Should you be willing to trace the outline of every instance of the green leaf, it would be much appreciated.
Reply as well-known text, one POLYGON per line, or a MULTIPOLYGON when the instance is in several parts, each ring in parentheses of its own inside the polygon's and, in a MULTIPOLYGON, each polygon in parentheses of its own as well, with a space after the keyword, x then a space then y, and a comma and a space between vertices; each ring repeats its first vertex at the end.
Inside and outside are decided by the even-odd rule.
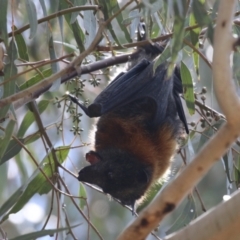
MULTIPOLYGON (((74 4, 73 2, 74 7, 81 6, 85 5, 87 1, 88 0, 74 0, 74 4)), ((80 11, 76 12, 73 12, 71 15, 70 23, 72 24, 76 21, 80 11)))
MULTIPOLYGON (((184 27, 186 14, 186 10, 185 1, 183 0, 176 0, 174 3, 174 14, 175 12, 174 21, 173 33, 172 46, 172 58, 171 65, 173 65, 175 61, 177 58, 178 54, 182 47, 183 43, 184 31, 184 27)), ((169 66, 170 70, 168 71, 168 75, 172 73, 170 72, 175 68, 172 66, 169 66)))
POLYGON ((59 41, 54 41, 55 44, 60 44, 58 45, 64 46, 71 49, 72 50, 73 50, 78 53, 79 53, 79 49, 75 46, 77 45, 70 44, 65 42, 59 41))
POLYGON ((4 40, 5 47, 7 48, 8 46, 8 39, 7 24, 8 26, 7 19, 7 14, 8 2, 10 1, 6 1, 2 0, 1 2, 0 0, 0 38, 4 40))
POLYGON ((197 23, 201 26, 206 26, 210 23, 210 19, 208 15, 207 11, 204 4, 205 1, 197 0, 196 0, 192 2, 192 7, 193 13, 197 23))
POLYGON ((43 11, 44 16, 46 17, 47 15, 47 11, 46 7, 45 2, 44 0, 39 0, 40 3, 43 11))
MULTIPOLYGON (((199 46, 199 35, 201 30, 200 28, 196 28, 190 31, 190 33, 191 41, 192 45, 196 47, 198 50, 199 46)), ((194 65, 196 73, 200 72, 199 71, 199 56, 197 52, 193 51, 193 55, 192 53, 194 65)), ((196 20, 193 14, 191 12, 189 20, 189 26, 193 26, 193 25, 197 24, 196 20)))
MULTIPOLYGON (((85 35, 82 30, 77 21, 75 21, 72 25, 71 22, 71 14, 69 13, 64 15, 66 21, 73 33, 74 37, 79 49, 80 49, 80 52, 83 52, 85 49, 84 45, 85 35)), ((67 1, 63 0, 60 0, 59 3, 59 10, 67 9, 68 8, 68 4, 67 1)))
MULTIPOLYGON (((128 42, 132 42, 132 40, 128 31, 128 30, 123 24, 124 19, 123 18, 122 12, 116 16, 116 19, 120 27, 122 32, 124 33, 125 37, 128 42)), ((112 14, 114 14, 120 10, 120 8, 117 0, 110 0, 112 1, 108 1, 111 9, 112 9, 112 14)))
MULTIPOLYGON (((11 139, 13 140, 10 140, 9 144, 6 151, 5 151, 4 155, 1 160, 1 164, 7 161, 15 156, 21 151, 22 147, 15 139, 11 139)), ((23 145, 24 143, 23 139, 18 139, 23 145)))
POLYGON ((184 63, 185 62, 181 62, 181 66, 180 70, 182 82, 184 90, 184 96, 190 115, 193 115, 195 112, 195 100, 194 93, 193 82, 190 71, 184 63))
POLYGON ((25 0, 25 4, 27 12, 29 22, 30 26, 30 34, 29 39, 32 39, 36 34, 38 25, 37 16, 36 7, 33 1, 31 0, 25 0))
MULTIPOLYGON (((35 120, 34 114, 29 110, 28 111, 24 117, 17 134, 18 137, 20 138, 24 137, 25 134, 28 129, 35 120)), ((49 101, 47 100, 43 100, 39 102, 38 106, 39 112, 40 114, 44 112, 48 106, 49 105, 49 101)))
POLYGON ((80 182, 79 192, 79 196, 81 197, 79 200, 80 204, 80 208, 83 209, 86 204, 86 200, 85 200, 87 197, 86 190, 83 184, 80 182), (84 199, 81 198, 86 198, 84 199))
MULTIPOLYGON (((29 61, 29 58, 26 44, 24 38, 23 39, 22 34, 16 34, 15 37, 16 42, 18 50, 19 56, 20 58, 24 60, 29 61)), ((14 30, 16 31, 17 29, 14 25, 14 30)))
POLYGON ((5 132, 5 135, 3 139, 0 139, 0 165, 4 163, 5 162, 3 158, 4 155, 9 145, 14 129, 16 122, 17 121, 11 120, 10 120, 6 128, 4 134, 5 132))
MULTIPOLYGON (((112 15, 112 9, 111 4, 110 2, 112 1, 99 0, 99 2, 102 7, 102 9, 101 9, 104 15, 104 19, 106 20, 110 18, 112 15)), ((119 40, 118 39, 118 38, 113 29, 112 23, 111 23, 109 24, 108 24, 107 28, 115 41, 119 47, 120 45, 121 47, 121 44, 119 40)))
POLYGON ((43 79, 52 75, 52 70, 53 69, 50 68, 46 69, 39 73, 34 76, 21 85, 19 87, 20 90, 23 90, 30 87, 39 82, 43 79))
POLYGON ((86 48, 89 47, 96 35, 96 27, 97 29, 96 19, 92 11, 85 11, 84 14, 84 27, 87 32, 86 38, 86 42, 85 44, 86 48))
MULTIPOLYGON (((13 39, 10 42, 9 48, 8 48, 7 52, 9 60, 9 62, 4 68, 4 81, 9 79, 12 75, 13 76, 17 74, 17 69, 14 62, 16 60, 17 56, 17 48, 15 43, 13 39)), ((3 97, 4 98, 13 95, 16 91, 15 82, 13 78, 11 81, 7 81, 4 85, 3 92, 4 90, 3 97)), ((0 119, 5 117, 10 107, 10 104, 5 106, 0 109, 0 119)))
POLYGON ((167 45, 164 50, 161 54, 162 55, 159 55, 154 63, 153 69, 155 73, 156 68, 161 64, 164 62, 166 62, 168 58, 169 59, 171 56, 171 50, 169 45, 167 45))
POLYGON ((79 49, 80 49, 80 52, 83 52, 85 49, 84 43, 85 37, 85 35, 82 30, 78 23, 79 22, 76 22, 72 24, 71 28, 73 32, 73 34, 79 49))
MULTIPOLYGON (((17 202, 11 210, 8 215, 14 213, 15 213, 22 209, 22 208, 30 199, 34 194, 39 193, 40 195, 45 194, 47 194, 52 188, 52 186, 41 172, 37 169, 37 176, 36 174, 36 170, 35 173, 31 176, 35 176, 34 177, 29 183, 26 188, 24 192, 20 197, 17 202)), ((45 157, 41 163, 42 169, 48 178, 55 184, 57 179, 55 175, 56 171, 56 166, 51 153, 45 157)), ((70 148, 65 146, 63 147, 59 147, 55 150, 56 152, 57 158, 59 163, 62 164, 68 155, 70 148)))
POLYGON ((80 226, 80 224, 77 225, 64 228, 52 229, 43 230, 30 233, 24 235, 9 239, 10 240, 30 240, 45 236, 50 235, 48 236, 53 236, 55 233, 67 230, 72 229, 78 226, 80 226))

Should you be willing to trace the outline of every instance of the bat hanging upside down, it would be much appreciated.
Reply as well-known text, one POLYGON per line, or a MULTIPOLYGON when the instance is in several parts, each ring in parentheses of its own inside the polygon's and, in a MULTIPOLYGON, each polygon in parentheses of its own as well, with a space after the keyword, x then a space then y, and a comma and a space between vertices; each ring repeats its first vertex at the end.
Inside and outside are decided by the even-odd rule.
MULTIPOLYGON (((79 103, 75 97, 70 96, 71 100, 79 105, 89 117, 100 117, 97 123, 97 130, 95 134, 95 150, 91 151, 86 154, 86 159, 91 165, 83 168, 79 173, 78 180, 99 186, 106 193, 119 200, 123 204, 134 207, 135 201, 143 196, 150 186, 162 176, 169 167, 171 158, 175 153, 177 145, 177 139, 183 132, 183 124, 188 134, 188 129, 186 120, 179 94, 183 92, 179 70, 176 66, 173 76, 167 79, 167 63, 161 64, 154 72, 153 67, 154 61, 150 61, 143 59, 136 65, 127 72, 121 74, 115 79, 101 92, 90 106, 86 107, 79 103)), ((152 45, 148 45, 139 50, 139 56, 142 54, 148 58, 160 54, 164 49, 157 44, 152 45)))

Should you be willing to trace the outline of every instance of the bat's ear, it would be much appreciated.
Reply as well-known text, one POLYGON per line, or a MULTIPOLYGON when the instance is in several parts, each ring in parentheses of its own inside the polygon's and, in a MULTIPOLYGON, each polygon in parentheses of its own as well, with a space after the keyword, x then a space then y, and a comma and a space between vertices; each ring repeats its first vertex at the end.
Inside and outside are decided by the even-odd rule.
POLYGON ((85 156, 87 161, 92 165, 97 163, 102 160, 101 159, 101 158, 98 153, 94 152, 95 151, 91 151, 85 154, 87 155, 85 156))

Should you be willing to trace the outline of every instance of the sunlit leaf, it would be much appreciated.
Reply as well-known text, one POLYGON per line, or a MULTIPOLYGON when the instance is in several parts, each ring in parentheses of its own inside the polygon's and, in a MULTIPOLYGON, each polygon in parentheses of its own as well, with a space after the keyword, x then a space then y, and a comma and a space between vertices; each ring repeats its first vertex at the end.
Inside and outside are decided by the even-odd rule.
POLYGON ((193 13, 197 23, 201 26, 207 26, 209 24, 210 20, 210 19, 207 12, 205 7, 204 5, 205 1, 200 0, 196 0, 192 2, 192 7, 193 13))
MULTIPOLYGON (((199 35, 201 30, 200 28, 196 28, 190 31, 191 42, 194 47, 198 49, 199 47, 199 35)), ((194 64, 195 70, 198 74, 199 70, 199 56, 197 52, 193 51, 192 55, 193 57, 194 64)), ((189 26, 193 26, 197 24, 196 20, 193 14, 191 12, 189 20, 189 26)))
POLYGON ((186 5, 185 7, 186 2, 183 0, 178 1, 178 0, 174 2, 174 12, 175 14, 174 19, 173 34, 173 38, 171 43, 172 45, 172 55, 171 53, 172 58, 172 62, 168 70, 168 76, 170 73, 171 75, 174 68, 173 66, 172 66, 177 58, 178 54, 181 49, 183 45, 184 29, 185 20, 186 16, 186 5))
POLYGON ((84 186, 80 181, 79 191, 79 195, 81 198, 79 200, 80 204, 80 208, 83 209, 86 204, 86 200, 85 200, 87 197, 87 195, 86 190, 84 186), (84 197, 85 199, 83 199, 84 197))
POLYGON ((182 82, 184 90, 184 96, 188 109, 189 112, 192 116, 195 112, 195 100, 194 93, 193 80, 190 72, 186 65, 185 66, 184 62, 181 62, 181 65, 180 70, 182 82))

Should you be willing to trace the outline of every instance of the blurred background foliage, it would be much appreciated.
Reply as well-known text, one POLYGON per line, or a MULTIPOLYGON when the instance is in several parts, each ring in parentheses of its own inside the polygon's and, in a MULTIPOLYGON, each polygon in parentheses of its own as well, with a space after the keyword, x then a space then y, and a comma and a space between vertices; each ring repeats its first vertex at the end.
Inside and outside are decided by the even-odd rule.
MULTIPOLYGON (((141 1, 99 0, 0 0, 0 98, 12 97, 38 83, 67 66, 72 59, 88 49, 95 37, 100 23, 112 18, 103 33, 100 43, 87 56, 82 63, 86 66, 107 58, 133 52, 136 45, 136 30, 140 21, 146 21, 148 32, 148 39, 154 41, 168 39, 168 43, 164 52, 158 59, 156 64, 166 61, 170 61, 169 74, 172 70, 175 63, 179 64, 184 86, 184 104, 190 130, 189 138, 182 141, 182 146, 173 160, 172 166, 167 177, 156 186, 143 203, 139 203, 139 211, 177 174, 189 163, 194 155, 220 127, 226 121, 216 102, 212 85, 211 61, 214 25, 218 7, 218 0, 145 0, 141 1)), ((64 92, 68 91, 87 103, 92 101, 111 79, 126 68, 126 64, 120 64, 68 79, 61 83, 62 78, 58 78, 47 91, 40 89, 32 94, 32 102, 26 103, 24 97, 3 106, 0 111, 0 238, 20 239, 114 239, 134 217, 129 209, 112 200, 96 188, 79 183, 76 178, 79 169, 86 165, 85 153, 91 149, 92 136, 95 120, 82 115, 82 111, 69 101, 64 92)), ((158 239, 179 229, 226 198, 238 188, 240 179, 240 143, 238 140, 209 172, 175 211, 168 216, 149 239, 158 239)), ((239 75, 240 56, 237 48, 233 55, 232 60, 236 89, 239 90, 239 75)), ((239 1, 236 9, 233 28, 234 32, 239 36, 239 1)))

